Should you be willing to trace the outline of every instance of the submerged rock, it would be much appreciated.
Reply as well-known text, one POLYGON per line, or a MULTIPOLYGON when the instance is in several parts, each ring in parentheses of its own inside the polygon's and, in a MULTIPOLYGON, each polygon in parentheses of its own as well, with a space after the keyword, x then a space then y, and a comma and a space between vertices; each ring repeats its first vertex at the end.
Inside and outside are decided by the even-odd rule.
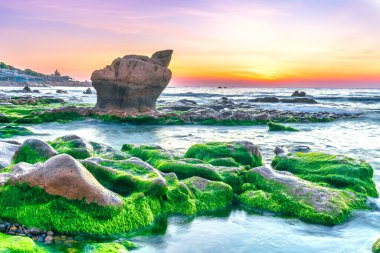
POLYGON ((22 236, 10 236, 0 233, 0 252, 13 252, 34 253, 47 253, 47 251, 41 247, 39 246, 30 238, 22 236))
POLYGON ((270 132, 271 131, 290 131, 295 132, 299 131, 299 130, 292 127, 286 126, 273 122, 268 122, 267 124, 270 132))
POLYGON ((58 155, 49 159, 44 164, 40 163, 33 165, 25 163, 19 163, 13 167, 10 180, 13 183, 21 183, 25 182, 31 186, 36 186, 42 188, 48 193, 54 195, 58 195, 70 199, 75 199, 80 200, 85 199, 87 203, 95 202, 101 205, 121 205, 121 199, 114 193, 103 187, 87 169, 69 155, 63 154, 65 155, 58 155))
POLYGON ((111 252, 118 253, 129 253, 129 251, 122 245, 118 243, 93 243, 91 244, 87 244, 84 248, 83 253, 108 253, 106 252, 113 253, 111 252))
POLYGON ((156 111, 156 100, 169 83, 172 75, 171 71, 167 68, 171 60, 172 50, 165 50, 154 53, 151 57, 134 55, 127 55, 122 58, 117 58, 108 66, 103 69, 94 71, 91 78, 93 85, 97 92, 97 101, 96 108, 109 111, 119 111, 131 113, 143 113, 156 111))

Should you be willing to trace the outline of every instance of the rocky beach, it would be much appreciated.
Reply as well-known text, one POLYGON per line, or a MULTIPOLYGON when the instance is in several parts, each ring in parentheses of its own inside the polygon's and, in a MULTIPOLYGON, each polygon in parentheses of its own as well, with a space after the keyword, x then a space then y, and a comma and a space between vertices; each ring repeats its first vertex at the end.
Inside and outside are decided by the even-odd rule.
POLYGON ((223 230, 223 234, 214 234, 213 240, 227 241, 227 252, 237 248, 237 237, 259 237, 242 245, 240 252, 249 252, 253 249, 263 252, 295 252, 291 243, 282 241, 281 233, 291 233, 295 241, 299 241, 297 252, 329 252, 337 247, 344 252, 353 251, 360 243, 363 252, 377 251, 379 233, 370 234, 364 231, 379 229, 375 221, 379 214, 377 184, 380 180, 378 172, 380 166, 377 131, 380 124, 379 108, 380 90, 251 89, 185 88, 167 87, 171 78, 170 65, 172 50, 162 50, 150 56, 128 55, 116 59, 105 68, 92 72, 93 88, 42 87, 37 89, 10 87, 0 89, 0 252, 176 252, 184 240, 181 235, 190 239, 181 252, 191 252, 192 245, 222 250, 222 244, 214 241, 208 243, 198 236, 223 230), (312 244, 327 237, 331 243, 316 245, 312 244), (274 240, 276 244, 288 246, 276 249, 268 240, 274 240), (322 231, 321 236, 312 236, 313 231, 322 231), (341 242, 333 241, 341 237, 341 242))

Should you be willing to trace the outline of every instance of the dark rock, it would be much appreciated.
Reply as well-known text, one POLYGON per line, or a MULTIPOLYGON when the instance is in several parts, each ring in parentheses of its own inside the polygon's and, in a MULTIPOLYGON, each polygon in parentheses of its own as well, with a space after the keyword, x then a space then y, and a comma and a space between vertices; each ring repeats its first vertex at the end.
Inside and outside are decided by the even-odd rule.
POLYGON ((156 108, 156 103, 157 99, 161 93, 166 87, 171 79, 172 73, 167 67, 170 61, 173 50, 157 51, 151 58, 144 56, 128 55, 113 61, 112 64, 103 69, 94 71, 91 78, 93 85, 97 92, 97 101, 96 108, 109 111, 118 111, 130 113, 139 113, 154 112, 156 108))
POLYGON ((65 94, 69 93, 65 90, 58 89, 57 91, 56 89, 56 93, 61 94, 65 94))
POLYGON ((281 101, 276 97, 262 97, 264 98, 259 98, 247 100, 250 102, 268 103, 276 103, 281 101))
POLYGON ((310 98, 295 98, 291 99, 280 99, 280 102, 285 103, 296 103, 313 104, 317 104, 319 103, 315 100, 310 98))
POLYGON ((298 145, 300 146, 294 146, 289 149, 290 152, 293 153, 301 152, 303 153, 307 153, 311 151, 311 148, 308 146, 302 145, 298 145))
POLYGON ((83 93, 84 94, 92 94, 92 92, 91 88, 87 88, 83 93))
POLYGON ((33 91, 29 88, 31 87, 25 86, 22 91, 22 92, 26 93, 30 93, 33 91))
POLYGON ((306 95, 307 94, 303 91, 299 91, 297 90, 290 96, 295 97, 305 97, 306 95))
POLYGON ((30 229, 29 232, 31 234, 35 236, 37 236, 42 234, 45 232, 41 229, 37 228, 34 227, 30 229))

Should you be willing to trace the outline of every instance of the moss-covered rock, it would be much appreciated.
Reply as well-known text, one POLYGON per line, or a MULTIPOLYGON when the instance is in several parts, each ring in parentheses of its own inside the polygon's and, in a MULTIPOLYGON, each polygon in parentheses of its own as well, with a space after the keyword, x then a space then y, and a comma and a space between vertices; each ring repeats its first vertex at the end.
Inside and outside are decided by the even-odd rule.
POLYGON ((282 125, 278 123, 273 122, 269 122, 267 124, 270 132, 271 131, 292 131, 294 132, 299 131, 299 130, 292 127, 282 125))
POLYGON ((238 163, 242 165, 247 165, 253 167, 262 166, 262 157, 259 148, 252 143, 247 141, 243 141, 241 142, 213 142, 202 144, 196 144, 190 147, 187 151, 185 155, 186 158, 195 158, 200 159, 206 162, 215 162, 215 158, 232 158, 238 163))
POLYGON ((87 244, 84 248, 83 253, 126 253, 130 252, 121 244, 115 243, 94 243, 90 244, 87 244))
POLYGON ((166 161, 171 160, 174 158, 172 154, 166 150, 161 148, 160 146, 137 145, 125 144, 124 144, 121 150, 126 153, 132 156, 137 157, 143 160, 156 167, 160 165, 161 163, 166 161))
POLYGON ((232 205, 233 192, 232 187, 222 182, 218 182, 212 181, 199 177, 192 177, 183 181, 186 186, 190 189, 195 196, 197 208, 198 212, 218 210, 219 209, 224 209, 227 207, 232 205))
POLYGON ((138 164, 127 161, 123 161, 101 160, 97 163, 90 160, 82 161, 82 163, 95 177, 103 186, 119 194, 126 196, 136 192, 144 192, 145 195, 157 197, 166 197, 167 191, 168 191, 166 182, 160 174, 153 168, 149 169, 138 164))
POLYGON ((16 136, 27 136, 35 134, 29 129, 25 127, 14 125, 7 125, 9 126, 1 127, 0 130, 0 138, 10 138, 16 136))
POLYGON ((356 193, 365 195, 366 196, 377 197, 378 195, 375 184, 372 178, 373 176, 373 169, 367 162, 353 159, 346 156, 337 155, 333 155, 322 153, 312 152, 314 153, 297 153, 293 155, 283 156, 276 156, 272 162, 272 166, 277 170, 288 171, 306 180, 331 187, 350 190, 356 193))
POLYGON ((77 159, 84 159, 88 158, 92 156, 96 156, 104 158, 114 159, 119 160, 129 158, 126 154, 120 151, 114 149, 110 146, 91 141, 87 141, 76 135, 68 135, 57 138, 54 142, 50 142, 51 146, 55 148, 60 154, 68 154, 72 156, 77 159))
POLYGON ((34 164, 38 162, 43 162, 52 157, 58 154, 59 153, 55 150, 48 144, 42 141, 37 139, 32 138, 24 141, 20 148, 15 155, 13 163, 26 162, 32 164, 34 164))
POLYGON ((378 239, 372 246, 372 252, 375 253, 380 253, 380 239, 378 239))
POLYGON ((222 178, 215 167, 211 165, 207 164, 191 164, 185 162, 172 160, 173 161, 166 161, 159 163, 161 164, 157 166, 157 169, 163 172, 168 173, 173 172, 177 175, 179 179, 183 179, 195 176, 203 177, 203 178, 216 181, 220 181, 223 179, 222 178))
POLYGON ((0 233, 0 252, 9 253, 47 253, 48 251, 41 247, 35 244, 35 242, 31 239, 27 237, 15 236, 10 236, 0 233))
POLYGON ((332 189, 299 178, 288 172, 276 171, 268 167, 259 167, 253 169, 245 174, 245 182, 252 185, 251 189, 245 185, 246 191, 239 196, 239 200, 242 204, 255 209, 270 211, 281 215, 298 218, 309 223, 313 223, 327 225, 332 225, 342 223, 348 219, 352 210, 357 209, 366 208, 366 198, 361 197, 349 191, 332 189))

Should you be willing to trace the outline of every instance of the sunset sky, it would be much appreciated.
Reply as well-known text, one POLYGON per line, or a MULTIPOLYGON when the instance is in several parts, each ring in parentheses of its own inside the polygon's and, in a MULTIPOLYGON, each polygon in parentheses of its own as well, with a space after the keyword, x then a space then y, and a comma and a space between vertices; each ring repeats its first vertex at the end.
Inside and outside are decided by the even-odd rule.
POLYGON ((0 61, 22 68, 27 68, 46 73, 51 73, 57 68, 60 72, 81 80, 89 80, 92 71, 111 63, 113 59, 126 54, 139 54, 150 55, 155 51, 162 49, 174 49, 174 54, 170 67, 173 72, 172 85, 222 85, 344 87, 380 87, 380 0, 179 0, 114 0, 110 1, 92 0, 0 0, 0 61))

